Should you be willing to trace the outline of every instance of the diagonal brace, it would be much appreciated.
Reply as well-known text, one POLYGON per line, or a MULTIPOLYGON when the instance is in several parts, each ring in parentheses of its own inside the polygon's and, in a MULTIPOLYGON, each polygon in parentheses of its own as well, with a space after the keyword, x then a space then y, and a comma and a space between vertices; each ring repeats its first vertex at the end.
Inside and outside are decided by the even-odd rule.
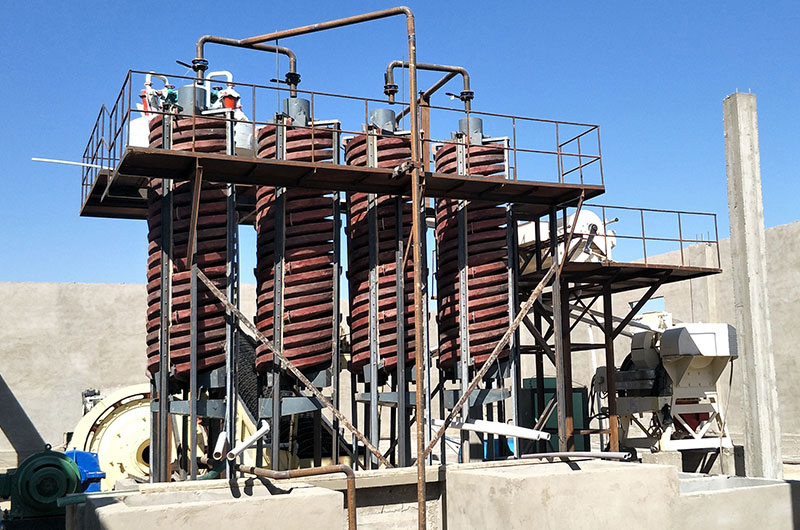
POLYGON ((614 330, 611 338, 614 339, 619 335, 656 291, 669 277, 672 271, 667 271, 656 283, 652 285, 617 326, 614 330))
POLYGON ((194 172, 192 200, 187 251, 187 269, 191 269, 193 263, 195 250, 200 198, 202 188, 203 168, 198 158, 194 172))
POLYGON ((235 314, 241 323, 251 331, 259 341, 267 347, 281 364, 287 368, 325 407, 329 409, 336 418, 361 441, 368 450, 375 455, 379 462, 388 468, 393 467, 385 457, 369 441, 311 382, 308 378, 285 357, 282 353, 277 351, 274 346, 240 310, 230 303, 226 296, 214 285, 202 271, 197 270, 198 277, 221 302, 225 305, 227 309, 235 314))

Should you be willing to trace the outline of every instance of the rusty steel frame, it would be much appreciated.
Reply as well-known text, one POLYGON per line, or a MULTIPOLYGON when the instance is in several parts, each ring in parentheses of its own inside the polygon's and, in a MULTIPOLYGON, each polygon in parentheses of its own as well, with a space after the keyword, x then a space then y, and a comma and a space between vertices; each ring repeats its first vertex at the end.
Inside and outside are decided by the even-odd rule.
MULTIPOLYGON (((408 112, 411 116, 411 159, 412 163, 410 189, 412 205, 412 233, 404 253, 402 237, 402 209, 399 203, 397 208, 399 237, 396 251, 398 279, 402 279, 399 263, 405 264, 410 250, 412 254, 414 284, 416 383, 417 498, 420 530, 426 526, 426 506, 425 465, 453 419, 461 412, 475 388, 481 383, 502 349, 510 342, 513 350, 518 346, 518 327, 524 323, 534 336, 538 345, 536 356, 537 381, 541 378, 536 397, 543 414, 557 404, 559 420, 559 444, 562 450, 570 449, 573 432, 571 404, 568 394, 571 390, 571 350, 591 345, 570 345, 572 310, 570 304, 570 283, 574 283, 573 289, 579 288, 581 284, 563 277, 564 265, 571 259, 571 252, 559 259, 559 239, 550 234, 550 251, 553 261, 525 302, 519 306, 515 266, 520 262, 515 247, 517 217, 512 206, 508 208, 509 280, 509 304, 510 322, 508 328, 495 346, 489 358, 475 374, 471 381, 463 380, 461 396, 436 433, 424 432, 425 423, 430 424, 430 414, 426 414, 432 395, 429 377, 430 361, 427 349, 426 291, 424 249, 424 216, 425 177, 430 159, 426 150, 431 140, 421 136, 420 117, 426 136, 429 135, 431 109, 451 111, 456 109, 430 106, 430 95, 459 73, 464 76, 465 92, 469 92, 469 76, 463 68, 438 65, 426 65, 416 62, 416 43, 413 14, 409 8, 400 7, 238 40, 205 36, 197 44, 196 70, 199 79, 206 68, 202 45, 207 42, 261 49, 271 47, 266 42, 393 16, 406 16, 410 61, 390 63, 390 67, 408 67, 410 75, 408 112), (546 354, 558 364, 557 397, 547 406, 544 401, 543 359, 546 354), (448 72, 432 88, 417 96, 417 69, 428 69, 448 72), (552 296, 551 320, 539 297, 549 285, 552 296), (542 319, 550 322, 550 330, 543 334, 542 319), (550 347, 547 340, 554 334, 554 347, 550 347), (532 311, 533 322, 528 320, 528 314, 532 311)), ((392 467, 386 456, 393 454, 395 445, 400 447, 400 466, 410 459, 410 446, 407 455, 401 441, 408 434, 408 410, 404 406, 398 413, 397 433, 398 437, 384 456, 379 449, 379 427, 373 409, 369 413, 370 439, 358 430, 356 413, 352 423, 339 411, 338 372, 334 375, 336 382, 332 402, 296 367, 284 356, 279 342, 271 343, 237 307, 235 290, 226 294, 219 290, 193 262, 197 221, 197 201, 203 177, 203 165, 196 163, 193 176, 194 192, 187 262, 192 272, 191 296, 196 297, 197 288, 201 282, 223 303, 231 319, 236 319, 273 353, 275 366, 273 392, 278 391, 273 400, 273 419, 280 419, 280 369, 287 370, 334 415, 334 456, 338 453, 338 422, 353 434, 353 465, 358 466, 358 440, 368 449, 368 460, 392 467)), ((505 145, 506 157, 513 151, 515 181, 517 152, 524 152, 556 155, 558 163, 558 180, 562 185, 567 175, 578 172, 584 185, 583 169, 594 163, 599 163, 601 183, 603 179, 600 151, 599 128, 593 125, 549 120, 536 120, 503 114, 472 112, 469 103, 470 98, 464 101, 467 115, 507 118, 512 121, 513 140, 505 145), (525 149, 517 145, 516 126, 521 119, 554 124, 556 136, 555 151, 525 149), (582 126, 586 129, 564 141, 560 139, 559 125, 582 126), (591 132, 597 136, 597 154, 586 153, 581 144, 591 132), (564 158, 577 160, 576 166, 565 169, 564 158), (578 148, 576 153, 566 152, 566 148, 574 144, 578 148)), ((84 154, 84 160, 99 161, 112 172, 126 145, 125 125, 131 121, 131 76, 135 71, 129 71, 124 84, 111 110, 102 106, 84 154)), ((618 450, 614 371, 613 341, 645 302, 670 277, 668 272, 660 276, 624 319, 615 326, 611 302, 613 277, 602 285, 603 292, 585 306, 580 319, 599 298, 603 299, 603 327, 605 342, 607 380, 609 385, 610 426, 606 431, 610 436, 610 451, 618 450)), ((169 457, 164 452, 169 446, 166 440, 169 425, 158 429, 158 440, 154 439, 154 468, 160 480, 166 480, 169 457)), ((192 366, 190 382, 192 426, 197 417, 196 324, 195 303, 192 303, 192 366)), ((85 168, 82 178, 82 205, 86 202, 101 168, 85 168)), ((512 353, 512 404, 515 425, 518 405, 516 394, 519 384, 519 356, 512 353)), ((682 216, 701 212, 675 212, 678 216, 678 226, 682 265, 684 243, 711 242, 683 239, 682 216)), ((542 270, 542 235, 536 222, 536 254, 528 259, 536 259, 537 269, 542 270)), ((562 204, 550 206, 551 230, 556 231, 556 211, 563 206, 563 221, 566 226, 566 207, 562 204)), ((190 475, 196 477, 195 432, 190 428, 192 438, 190 475)), ((402 375, 394 384, 405 402, 407 386, 404 369, 402 375)), ((376 377, 372 377, 370 390, 372 407, 377 410, 378 397, 376 377)), ((313 100, 315 95, 337 96, 318 92, 297 91, 296 84, 288 89, 291 96, 301 92, 311 94, 313 119, 313 100)), ((639 209, 641 218, 643 248, 646 256, 644 224, 644 209, 639 209)), ((564 242, 566 250, 575 234, 574 222, 564 242)), ((162 398, 167 381, 162 382, 159 407, 168 406, 168 400, 162 398)), ((273 467, 281 460, 275 453, 279 444, 273 441, 273 467)), ((398 310, 401 306, 402 285, 398 282, 398 310)), ((338 341, 336 341, 334 369, 338 368, 338 341)), ((582 193, 577 202, 577 213, 584 206, 582 193)), ((719 251, 716 217, 713 215, 718 255, 719 251)), ((333 325, 338 333, 338 311, 335 311, 333 325)), ((170 415, 155 414, 160 424, 170 415)), ((166 363, 162 362, 162 376, 169 363, 168 353, 166 363)), ((273 431, 274 440, 278 438, 279 425, 273 431)), ((239 471, 253 473, 252 469, 237 467, 239 471)), ((604 224, 606 206, 590 205, 602 208, 604 224)), ((444 388, 443 383, 439 386, 441 403, 444 388)), ((519 444, 515 444, 515 456, 519 457, 519 444)), ((404 368, 405 354, 397 368, 404 368)), ((458 213, 465 220, 467 215, 464 209, 458 213)), ((364 98, 349 98, 367 101, 383 101, 364 98)), ((162 215, 162 230, 168 219, 162 215)), ((469 350, 461 357, 468 362, 469 350)), ((315 461, 320 459, 315 445, 315 461)), ((674 241, 666 238, 650 238, 665 241, 674 241)), ((398 326, 403 320, 402 315, 398 315, 398 326)), ((292 73, 295 65, 290 54, 292 73)), ((230 392, 233 386, 229 380, 227 387, 230 392)), ((378 363, 373 362, 373 376, 378 363)), ((262 87, 277 90, 286 90, 276 87, 262 87)), ((233 376, 232 370, 228 370, 228 379, 233 376)), ((511 179, 510 171, 506 171, 506 178, 511 179)), ((171 178, 163 178, 165 186, 171 178)), ((336 208, 337 223, 341 222, 336 208)), ((648 210, 662 213, 667 210, 648 210)), ((469 374, 468 366, 462 375, 469 374)), ((229 216, 234 209, 229 205, 229 216)), ((168 261, 162 258, 162 267, 168 261)), ((280 338, 277 330, 273 337, 280 338)), ((393 93, 388 100, 394 102, 393 93)), ((162 293, 166 285, 162 281, 162 293)), ((168 329, 168 321, 162 329, 168 329)))

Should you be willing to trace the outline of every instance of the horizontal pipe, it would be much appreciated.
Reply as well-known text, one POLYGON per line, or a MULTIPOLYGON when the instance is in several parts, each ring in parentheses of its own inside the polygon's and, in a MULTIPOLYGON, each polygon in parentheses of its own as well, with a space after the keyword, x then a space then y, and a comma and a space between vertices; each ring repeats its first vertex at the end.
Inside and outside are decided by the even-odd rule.
MULTIPOLYGON (((473 96, 470 86, 470 77, 468 72, 465 68, 458 66, 444 65, 428 63, 417 63, 416 68, 420 70, 446 72, 453 75, 449 77, 445 76, 425 93, 428 98, 431 95, 453 77, 460 74, 463 79, 463 91, 460 97, 464 103, 466 112, 471 110, 471 100, 473 96)), ((385 84, 395 86, 393 73, 395 68, 408 68, 410 64, 406 61, 394 60, 387 65, 385 76, 385 84)), ((386 92, 390 102, 394 102, 394 92, 386 92)))
POLYGON ((414 15, 408 7, 401 6, 383 10, 334 20, 295 28, 256 36, 244 39, 240 42, 247 45, 282 39, 351 25, 398 15, 404 15, 408 18, 413 20, 414 15))
MULTIPOLYGON (((229 461, 233 461, 244 451, 256 443, 256 442, 270 431, 270 423, 263 421, 262 425, 256 432, 229 451, 226 456, 229 461)), ((277 440, 273 440, 273 444, 278 442, 277 440)))
MULTIPOLYGON (((300 469, 281 471, 277 471, 269 469, 239 464, 235 464, 235 469, 239 472, 273 480, 282 480, 339 473, 343 473, 346 477, 347 485, 347 494, 348 526, 349 530, 356 530, 357 526, 356 511, 356 501, 355 474, 351 467, 342 464, 300 469)), ((199 460, 203 465, 211 466, 212 462, 208 458, 204 457, 199 460)))
MULTIPOLYGON (((572 458, 580 458, 603 459, 629 461, 631 458, 631 453, 625 452, 582 452, 576 451, 574 452, 556 452, 544 453, 524 454, 519 458, 526 459, 534 459, 557 458, 565 459, 572 458)), ((512 456, 507 459, 511 460, 516 458, 512 456)))
POLYGON ((297 74, 297 61, 296 54, 290 49, 286 47, 268 44, 246 44, 240 40, 210 35, 206 35, 199 38, 196 44, 196 57, 193 66, 196 72, 201 76, 207 66, 204 55, 204 45, 210 43, 257 50, 280 54, 286 56, 289 61, 289 73, 293 75, 289 76, 290 97, 297 97, 297 85, 299 81, 297 74))

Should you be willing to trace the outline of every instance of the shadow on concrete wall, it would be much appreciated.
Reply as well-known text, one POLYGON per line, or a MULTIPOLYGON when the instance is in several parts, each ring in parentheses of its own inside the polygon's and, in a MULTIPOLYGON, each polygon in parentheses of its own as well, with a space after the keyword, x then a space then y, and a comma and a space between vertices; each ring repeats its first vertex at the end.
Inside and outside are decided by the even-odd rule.
POLYGON ((18 464, 29 455, 44 448, 45 442, 32 422, 1 375, 0 376, 0 429, 9 441, 17 455, 18 464))

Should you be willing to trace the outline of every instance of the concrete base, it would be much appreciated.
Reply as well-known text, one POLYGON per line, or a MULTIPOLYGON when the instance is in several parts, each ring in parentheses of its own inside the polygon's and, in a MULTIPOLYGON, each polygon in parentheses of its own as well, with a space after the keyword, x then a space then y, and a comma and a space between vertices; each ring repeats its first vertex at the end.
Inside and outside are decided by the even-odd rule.
POLYGON ((452 468, 447 470, 446 519, 447 528, 557 529, 619 527, 622 521, 629 521, 632 527, 653 529, 718 528, 749 530, 753 528, 788 529, 800 527, 800 514, 793 505, 800 502, 799 483, 737 477, 710 477, 706 475, 681 474, 672 466, 585 461, 574 461, 487 469, 452 468))
POLYGON ((634 521, 637 528, 658 528, 658 524, 670 519, 672 502, 678 495, 677 473, 672 467, 586 461, 573 463, 547 463, 491 469, 455 469, 447 471, 447 526, 452 529, 471 528, 502 528, 506 530, 518 529, 615 528, 624 520, 634 521))
MULTIPOLYGON (((546 462, 514 461, 476 463, 426 468, 428 530, 479 528, 527 529, 616 528, 628 520, 628 526, 653 530, 713 527, 732 529, 766 528, 779 530, 800 527, 800 511, 793 508, 800 500, 800 483, 682 473, 674 466, 586 460, 546 462)), ((305 478, 305 482, 243 479, 231 486, 226 480, 140 485, 135 491, 94 498, 81 507, 69 507, 67 529, 128 530, 144 528, 194 529, 219 522, 220 527, 235 526, 283 529, 346 528, 345 479, 338 475, 305 478)), ((414 468, 356 472, 358 529, 417 529, 416 476, 414 468)))
POLYGON ((240 488, 218 489, 198 489, 194 491, 166 491, 154 493, 131 493, 116 498, 106 497, 95 498, 78 507, 67 507, 67 530, 79 530, 188 529, 212 527, 224 528, 231 527, 290 530, 306 530, 310 528, 346 528, 346 513, 343 509, 343 494, 321 488, 297 484, 284 489, 254 479, 240 488))

